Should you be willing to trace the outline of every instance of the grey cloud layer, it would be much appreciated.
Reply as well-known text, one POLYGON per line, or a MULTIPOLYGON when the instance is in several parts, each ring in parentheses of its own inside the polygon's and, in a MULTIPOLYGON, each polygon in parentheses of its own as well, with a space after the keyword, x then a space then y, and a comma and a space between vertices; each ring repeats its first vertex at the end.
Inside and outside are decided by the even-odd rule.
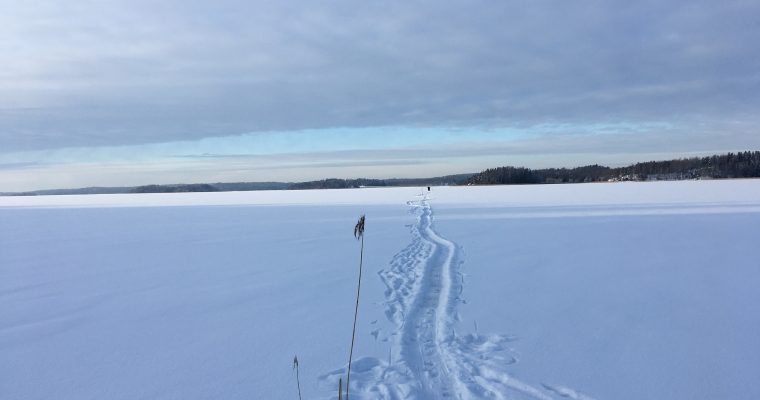
POLYGON ((757 115, 760 98, 760 22, 760 3, 753 1, 539 1, 356 2, 344 1, 310 2, 193 1, 55 2, 1 2, 0 9, 0 152, 62 147, 148 143, 266 130, 410 124, 459 125, 491 123, 512 124, 552 121, 668 120, 675 118, 711 121, 757 115))

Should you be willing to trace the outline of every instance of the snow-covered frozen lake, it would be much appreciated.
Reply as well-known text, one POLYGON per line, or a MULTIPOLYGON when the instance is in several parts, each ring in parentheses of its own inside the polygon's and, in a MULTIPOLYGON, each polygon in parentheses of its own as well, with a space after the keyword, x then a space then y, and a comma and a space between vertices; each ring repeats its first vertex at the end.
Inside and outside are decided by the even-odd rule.
POLYGON ((431 199, 423 202, 418 188, 178 194, 0 197, 0 399, 297 399, 292 359, 298 354, 303 399, 334 399, 348 358, 360 250, 352 232, 358 216, 367 213, 362 291, 350 398, 661 399, 760 399, 760 245, 760 180, 432 188, 431 199))

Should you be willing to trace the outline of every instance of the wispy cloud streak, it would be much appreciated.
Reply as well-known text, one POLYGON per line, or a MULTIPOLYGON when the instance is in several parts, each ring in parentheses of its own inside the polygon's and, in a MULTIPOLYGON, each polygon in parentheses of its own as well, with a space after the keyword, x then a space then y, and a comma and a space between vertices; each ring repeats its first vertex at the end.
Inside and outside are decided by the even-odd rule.
POLYGON ((555 122, 590 123, 613 121, 667 121, 677 116, 713 121, 755 115, 760 101, 760 59, 758 55, 760 3, 744 1, 595 2, 509 1, 386 2, 358 7, 345 0, 318 3, 246 1, 125 1, 103 2, 86 0, 64 6, 57 2, 3 2, 0 14, 0 50, 4 56, 0 76, 0 153, 49 148, 157 143, 254 132, 397 125, 414 126, 468 126, 491 122, 511 124, 555 122))

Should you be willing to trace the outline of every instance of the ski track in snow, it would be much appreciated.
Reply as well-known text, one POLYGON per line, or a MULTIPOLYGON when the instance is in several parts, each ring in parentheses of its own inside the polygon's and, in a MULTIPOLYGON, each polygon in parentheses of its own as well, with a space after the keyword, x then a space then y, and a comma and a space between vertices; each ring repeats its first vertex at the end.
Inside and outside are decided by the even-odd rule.
MULTIPOLYGON (((395 330, 381 340, 391 343, 388 360, 366 357, 355 360, 352 364, 350 399, 513 399, 552 400, 561 399, 594 400, 589 396, 570 388, 542 383, 536 386, 520 381, 506 371, 507 367, 518 362, 517 354, 508 344, 516 339, 508 335, 470 333, 458 335, 454 327, 459 321, 458 304, 463 302, 462 251, 456 244, 440 236, 433 228, 433 212, 426 196, 423 200, 407 202, 418 219, 411 227, 412 242, 393 257, 388 268, 380 271, 379 275, 386 287, 385 315, 395 326, 395 330)), ((325 386, 337 388, 339 377, 345 381, 346 366, 319 377, 325 386)), ((380 330, 373 330, 372 334, 376 341, 380 330)))

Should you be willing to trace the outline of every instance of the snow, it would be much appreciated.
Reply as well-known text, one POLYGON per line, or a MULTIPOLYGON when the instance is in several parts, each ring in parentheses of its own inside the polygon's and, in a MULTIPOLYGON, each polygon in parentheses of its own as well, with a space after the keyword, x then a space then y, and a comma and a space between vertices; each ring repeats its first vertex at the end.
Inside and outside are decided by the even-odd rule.
MULTIPOLYGON (((582 207, 608 205, 616 207, 663 205, 677 206, 758 205, 758 180, 716 180, 708 181, 637 182, 551 185, 446 187, 437 187, 432 196, 435 204, 526 207, 541 206, 578 206, 582 207)), ((364 188, 297 191, 263 191, 188 193, 74 195, 44 196, 0 196, 0 207, 66 208, 188 206, 315 205, 398 205, 420 194, 420 188, 364 188)))
POLYGON ((367 213, 363 282, 349 398, 484 398, 527 399, 760 398, 755 379, 760 373, 760 312, 760 246, 760 180, 631 183, 434 188, 426 200, 417 188, 374 188, 347 190, 20 197, 0 197, 0 399, 92 399, 297 398, 293 356, 298 355, 304 399, 335 399, 338 377, 345 379, 360 246, 352 235, 357 216, 367 213))

